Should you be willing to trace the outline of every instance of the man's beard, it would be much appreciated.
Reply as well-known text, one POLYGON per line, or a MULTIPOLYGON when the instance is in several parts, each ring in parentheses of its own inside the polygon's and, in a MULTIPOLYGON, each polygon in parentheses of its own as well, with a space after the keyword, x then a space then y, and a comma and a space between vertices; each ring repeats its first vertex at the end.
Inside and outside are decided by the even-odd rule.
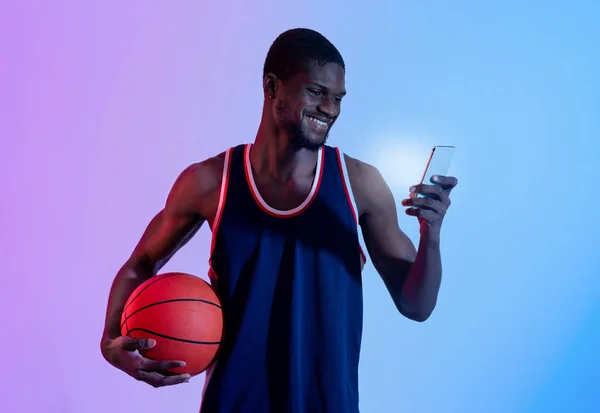
POLYGON ((322 141, 318 142, 312 141, 309 137, 309 131, 307 130, 306 123, 302 122, 298 125, 290 125, 291 139, 291 143, 294 149, 298 150, 301 149, 306 149, 315 152, 325 145, 329 136, 329 130, 326 134, 322 141))
POLYGON ((323 139, 321 142, 315 142, 310 139, 308 129, 306 124, 304 121, 304 114, 299 124, 296 123, 291 120, 292 118, 289 114, 287 103, 280 101, 277 106, 277 110, 279 113, 281 121, 284 123, 284 127, 290 136, 292 146, 295 150, 306 149, 315 152, 325 145, 329 136, 329 129, 323 139))

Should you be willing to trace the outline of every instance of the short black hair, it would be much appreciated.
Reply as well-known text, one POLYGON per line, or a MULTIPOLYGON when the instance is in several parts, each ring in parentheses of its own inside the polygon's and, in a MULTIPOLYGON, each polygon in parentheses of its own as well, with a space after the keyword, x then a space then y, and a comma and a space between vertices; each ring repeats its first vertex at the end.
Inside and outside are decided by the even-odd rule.
POLYGON ((280 80, 285 81, 297 74, 309 69, 311 64, 316 64, 322 66, 331 63, 335 63, 341 66, 345 71, 345 63, 338 49, 324 36, 315 30, 304 28, 294 28, 286 31, 280 34, 275 40, 270 47, 266 57, 263 69, 263 79, 267 74, 272 73, 276 75, 280 80))

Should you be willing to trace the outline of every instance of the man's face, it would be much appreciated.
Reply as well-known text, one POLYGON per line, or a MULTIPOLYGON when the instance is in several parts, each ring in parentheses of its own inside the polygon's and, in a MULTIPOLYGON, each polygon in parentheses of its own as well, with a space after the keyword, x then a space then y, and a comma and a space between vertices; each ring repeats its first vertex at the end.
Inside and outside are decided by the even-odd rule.
POLYGON ((275 120, 278 126, 289 133, 293 145, 297 148, 316 150, 325 145, 330 130, 340 113, 342 99, 345 95, 345 76, 344 69, 339 65, 332 62, 323 66, 311 65, 307 72, 298 74, 284 82, 278 81, 279 85, 276 95, 275 120))

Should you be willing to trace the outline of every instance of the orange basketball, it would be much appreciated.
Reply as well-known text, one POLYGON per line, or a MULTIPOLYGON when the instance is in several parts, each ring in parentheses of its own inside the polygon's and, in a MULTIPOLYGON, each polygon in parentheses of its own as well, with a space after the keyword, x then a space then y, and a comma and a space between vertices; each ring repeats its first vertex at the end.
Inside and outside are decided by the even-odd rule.
POLYGON ((207 369, 215 359, 222 338, 223 328, 223 316, 220 302, 213 288, 201 278, 186 273, 165 273, 151 278, 139 286, 131 295, 125 305, 121 320, 121 334, 136 338, 151 338, 157 341, 154 348, 141 352, 145 357, 155 360, 180 360, 186 362, 186 366, 170 370, 171 373, 197 375, 207 369))

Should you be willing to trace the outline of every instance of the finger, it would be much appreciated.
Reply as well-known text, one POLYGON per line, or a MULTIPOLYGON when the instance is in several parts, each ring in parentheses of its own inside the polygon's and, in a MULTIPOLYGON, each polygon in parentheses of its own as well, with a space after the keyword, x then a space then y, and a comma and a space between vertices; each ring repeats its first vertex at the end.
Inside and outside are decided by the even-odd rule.
POLYGON ((420 193, 421 197, 415 196, 412 198, 421 198, 425 197, 434 199, 439 201, 447 207, 450 205, 450 197, 449 199, 450 190, 445 190, 439 185, 421 185, 423 191, 420 193))
POLYGON ((152 360, 144 358, 140 365, 140 368, 147 371, 163 371, 167 370, 181 367, 185 367, 186 363, 184 361, 168 360, 152 360))
POLYGON ((188 374, 165 376, 155 372, 148 372, 143 370, 139 370, 137 374, 138 379, 147 383, 155 387, 159 387, 172 385, 189 382, 191 376, 188 374))
POLYGON ((139 338, 134 338, 126 336, 123 336, 119 338, 121 340, 119 344, 122 349, 130 351, 149 349, 155 346, 157 342, 153 339, 139 338))
POLYGON ((441 201, 428 197, 421 198, 410 198, 402 200, 402 205, 406 207, 413 207, 425 209, 432 210, 437 213, 445 213, 446 209, 445 205, 441 201))
POLYGON ((160 387, 172 385, 189 382, 191 376, 187 374, 183 375, 179 375, 165 376, 160 374, 156 372, 148 372, 141 370, 138 374, 138 379, 147 383, 155 387, 160 387))
POLYGON ((431 197, 436 199, 440 199, 444 192, 444 189, 439 185, 420 184, 413 186, 409 189, 411 197, 415 197, 419 194, 427 197, 431 197))
POLYGON ((456 177, 448 176, 435 175, 431 178, 431 182, 435 184, 440 185, 444 190, 449 192, 458 184, 458 180, 456 177))
POLYGON ((439 216, 435 211, 427 209, 417 208, 407 208, 405 212, 408 215, 421 218, 430 223, 434 222, 439 219, 439 216))

